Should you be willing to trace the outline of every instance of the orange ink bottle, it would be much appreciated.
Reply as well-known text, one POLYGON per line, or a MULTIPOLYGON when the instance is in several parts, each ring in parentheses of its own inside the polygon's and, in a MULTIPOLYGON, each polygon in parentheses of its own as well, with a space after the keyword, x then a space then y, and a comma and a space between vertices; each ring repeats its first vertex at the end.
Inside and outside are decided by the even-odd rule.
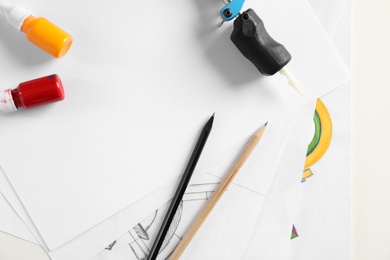
POLYGON ((25 33, 28 40, 46 52, 57 58, 60 58, 64 56, 72 45, 73 40, 71 35, 54 24, 45 18, 33 16, 30 12, 19 6, 13 6, 2 3, 0 3, 0 12, 14 28, 25 33))

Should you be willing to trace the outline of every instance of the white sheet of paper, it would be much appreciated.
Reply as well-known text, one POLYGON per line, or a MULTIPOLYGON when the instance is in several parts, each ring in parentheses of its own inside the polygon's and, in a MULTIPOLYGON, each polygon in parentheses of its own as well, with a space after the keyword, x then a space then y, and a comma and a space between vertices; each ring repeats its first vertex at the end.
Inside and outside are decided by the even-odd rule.
MULTIPOLYGON (((350 259, 350 191, 348 168, 349 168, 348 136, 349 130, 349 95, 349 83, 321 98, 331 114, 333 127, 333 136, 330 147, 322 159, 310 168, 314 171, 314 176, 308 179, 307 183, 303 183, 297 208, 293 209, 290 205, 297 205, 298 199, 291 200, 284 209, 284 213, 280 215, 277 207, 265 207, 265 211, 269 214, 278 215, 278 218, 270 218, 266 220, 268 224, 264 232, 270 235, 267 240, 261 238, 256 244, 266 243, 268 247, 259 249, 254 251, 260 258, 269 259, 350 259), (291 223, 295 225, 299 237, 290 241, 290 227, 291 223), (279 230, 281 226, 288 227, 288 230, 279 230), (269 227, 276 227, 269 231, 269 227), (276 252, 282 252, 278 256, 276 252), (290 212, 295 212, 294 216, 290 212)), ((345 59, 346 65, 350 63, 349 45, 350 21, 350 1, 342 1, 338 4, 334 1, 309 1, 321 19, 321 12, 336 14, 341 18, 336 20, 338 25, 326 23, 326 19, 322 20, 325 30, 329 33, 337 48, 345 59), (326 8, 318 10, 314 7, 326 4, 326 8)), ((257 246, 253 242, 252 250, 257 246)))
MULTIPOLYGON (((70 259, 77 260, 87 259, 91 257, 118 237, 118 232, 123 232, 124 228, 133 226, 137 220, 141 219, 146 215, 147 209, 150 212, 157 207, 158 203, 171 197, 177 183, 174 182, 164 188, 159 190, 150 195, 138 203, 139 208, 135 205, 130 206, 125 210, 119 213, 66 244, 55 250, 47 253, 54 259, 63 260, 70 259)), ((264 194, 266 194, 268 189, 266 182, 269 186, 271 181, 264 181, 272 178, 279 161, 273 159, 275 152, 282 153, 290 137, 290 130, 295 124, 297 112, 294 115, 287 115, 269 123, 267 127, 267 131, 262 138, 262 142, 254 152, 241 171, 240 177, 238 178, 237 187, 246 187, 243 189, 239 189, 236 194, 240 194, 245 197, 249 195, 248 200, 256 201, 256 203, 249 204, 245 204, 244 208, 248 209, 253 204, 259 205, 258 211, 262 210, 260 206, 264 200, 264 194), (266 153, 262 152, 265 148, 268 152, 266 153), (258 183, 254 187, 252 182, 258 183)), ((209 176, 206 181, 199 173, 210 167, 207 171, 215 175, 220 175, 222 171, 226 171, 228 167, 245 144, 248 139, 244 139, 224 152, 213 158, 206 168, 197 170, 197 174, 194 176, 195 182, 203 183, 211 180, 219 182, 220 178, 209 176)), ((4 191, 8 196, 15 206, 18 204, 18 200, 9 183, 3 173, 2 176, 0 189, 4 191)), ((20 203, 16 208, 25 219, 25 221, 33 230, 33 224, 29 222, 28 215, 23 215, 23 209, 20 203)), ((192 210, 191 212, 187 212, 188 223, 196 215, 196 210, 192 210)), ((180 230, 182 236, 184 234, 186 226, 182 224, 180 230)), ((256 214, 251 217, 253 223, 256 223, 256 214)), ((153 229, 157 231, 156 224, 153 229)), ((152 233, 151 238, 156 234, 152 233)))
MULTIPOLYGON (((59 248, 48 253, 53 259, 64 260, 68 259, 79 260, 90 258, 114 240, 120 236, 123 232, 145 216, 148 211, 150 212, 161 205, 171 197, 177 184, 173 182, 153 193, 137 203, 126 208, 126 209, 96 226, 59 248)), ((246 175, 247 181, 237 183, 241 186, 247 186, 247 190, 261 194, 266 192, 267 186, 263 184, 263 180, 272 177, 272 171, 278 163, 278 160, 272 160, 275 151, 283 151, 285 144, 288 140, 290 134, 286 134, 286 129, 290 129, 295 121, 295 117, 287 115, 278 120, 278 123, 268 123, 267 132, 262 139, 263 146, 271 148, 268 153, 259 152, 260 148, 253 152, 253 158, 258 158, 260 154, 261 161, 253 160, 249 159, 245 166, 242 170, 242 174, 246 175), (267 174, 260 174, 256 180, 257 186, 251 188, 251 172, 253 169, 253 164, 258 167, 259 162, 262 168, 255 171, 258 172, 267 172, 267 174), (258 181, 259 177, 262 181, 258 181)), ((194 178, 202 172, 211 172, 215 175, 218 175, 228 167, 234 159, 237 154, 247 142, 247 138, 245 138, 222 153, 210 159, 210 161, 205 167, 197 169, 194 178)), ((7 179, 4 174, 0 174, 0 188, 15 207, 15 209, 32 231, 38 238, 43 243, 24 209, 7 179)), ((208 179, 218 180, 221 178, 212 177, 208 179)), ((191 217, 196 211, 190 213, 191 217)))
MULTIPOLYGON (((174 190, 178 183, 178 179, 167 184, 138 201, 111 217, 103 221, 94 227, 60 247, 50 252, 46 251, 51 258, 57 260, 68 260, 66 259, 80 260, 89 259, 111 242, 123 234, 123 231, 134 225, 140 220, 168 201, 173 195, 174 190)), ((12 223, 19 225, 15 231, 24 228, 31 231, 30 235, 32 238, 27 240, 34 242, 38 241, 42 246, 44 242, 40 237, 27 213, 18 199, 3 171, 0 170, 0 188, 3 192, 5 196, 12 204, 15 210, 21 218, 13 219, 12 223)), ((13 233, 11 234, 18 235, 19 233, 13 233)))
POLYGON ((0 194, 0 214, 1 218, 0 225, 0 230, 7 233, 12 235, 34 243, 37 243, 37 241, 29 230, 10 205, 1 193, 0 194))
MULTIPOLYGON (((273 168, 273 179, 261 204, 248 204, 242 199, 235 199, 235 193, 231 192, 224 195, 213 211, 209 216, 182 256, 183 259, 258 259, 260 255, 252 255, 248 257, 246 249, 250 244, 256 244, 256 248, 260 247, 256 236, 260 236, 263 239, 271 239, 269 232, 265 229, 259 229, 259 225, 267 226, 270 222, 264 221, 270 211, 266 211, 269 206, 273 207, 284 208, 284 203, 299 193, 300 179, 307 149, 307 144, 310 140, 312 132, 310 127, 312 123, 314 104, 312 104, 294 114, 295 120, 291 130, 287 127, 281 127, 285 132, 284 134, 289 136, 282 153, 277 162, 277 167, 273 168), (242 204, 246 204, 245 206, 239 206, 242 204)), ((270 158, 274 158, 271 151, 268 157, 266 153, 257 153, 257 156, 263 157, 252 157, 252 162, 248 166, 252 165, 244 174, 239 176, 244 180, 246 176, 253 175, 245 180, 248 184, 254 182, 260 184, 264 178, 260 173, 261 165, 265 162, 260 163, 261 158, 270 158), (255 167, 256 160, 259 164, 255 167)), ((263 146, 256 148, 256 151, 265 150, 272 150, 272 145, 263 146)), ((289 212, 281 211, 272 217, 277 218, 289 212)), ((287 228, 287 233, 292 231, 287 228)), ((282 230, 284 227, 278 227, 282 230)), ((249 198, 247 194, 245 198, 249 198)))
POLYGON ((339 25, 338 25, 340 17, 341 16, 345 5, 348 0, 307 0, 319 20, 322 26, 326 32, 329 36, 333 34, 336 29, 339 25))
POLYGON ((351 259, 351 227, 350 214, 351 210, 350 185, 350 120, 349 116, 350 108, 350 90, 348 85, 347 85, 322 98, 332 118, 333 131, 333 135, 330 147, 324 156, 310 168, 315 173, 302 186, 302 192, 298 207, 296 208, 293 220, 299 236, 288 244, 289 257, 285 258, 290 260, 309 259, 323 260, 328 259, 351 259))
POLYGON ((311 108, 311 114, 306 117, 306 121, 302 121, 294 127, 297 135, 302 134, 304 138, 292 138, 283 155, 278 169, 278 173, 272 185, 261 215, 247 245, 246 250, 241 259, 270 259, 281 260, 286 259, 287 253, 284 249, 289 245, 295 210, 299 201, 299 197, 301 188, 301 182, 304 162, 306 158, 307 146, 313 136, 312 129, 314 109, 314 104, 311 108), (300 164, 294 163, 299 160, 300 164), (297 143, 302 141, 302 144, 297 143))
POLYGON ((229 40, 230 26, 215 30, 220 5, 206 1, 178 1, 153 3, 120 1, 111 6, 106 3, 93 1, 78 1, 56 2, 46 1, 19 1, 27 8, 54 21, 72 33, 75 39, 74 45, 66 57, 54 61, 27 43, 1 20, 0 33, 7 36, 0 43, 0 54, 7 63, 0 65, 4 85, 14 86, 17 82, 57 72, 62 77, 67 95, 66 101, 44 108, 2 116, 3 125, 0 140, 4 148, 0 152, 1 164, 49 250, 56 248, 181 174, 200 128, 211 113, 216 112, 218 116, 204 158, 234 141, 255 130, 262 122, 298 106, 341 85, 348 77, 345 70, 309 7, 305 1, 247 1, 246 6, 255 9, 265 22, 273 37, 284 44, 294 57, 289 66, 306 96, 302 98, 289 88, 282 76, 262 77, 250 63, 240 54, 229 40), (289 23, 280 23, 280 17, 287 19, 289 23))
MULTIPOLYGON (((291 251, 288 259, 351 259, 351 200, 350 141, 351 85, 350 83, 321 98, 327 107, 332 119, 333 133, 331 144, 324 157, 311 167, 315 174, 303 186, 300 202, 293 219, 300 237, 291 241, 287 250, 291 251)), ((351 0, 343 1, 345 6, 341 14, 340 19, 331 37, 344 60, 345 64, 350 68, 350 36, 351 0)))
MULTIPOLYGON (((263 180, 274 179, 276 175, 282 175, 277 182, 273 180, 273 186, 290 185, 293 180, 298 181, 301 173, 297 175, 291 174, 297 167, 292 168, 288 172, 284 167, 297 165, 302 168, 305 152, 307 148, 306 140, 310 138, 311 131, 301 131, 299 127, 312 124, 313 105, 275 121, 270 121, 260 143, 244 165, 237 177, 239 182, 231 185, 210 215, 200 230, 199 238, 192 241, 187 252, 183 255, 183 259, 239 259, 245 252, 246 246, 250 241, 254 227, 258 220, 268 196, 268 188, 264 188, 263 180), (289 161, 285 164, 279 160, 273 159, 275 150, 286 156, 284 152, 292 149, 296 152, 288 157, 296 159, 289 161), (260 150, 266 150, 270 153, 261 153, 260 150), (282 168, 277 165, 284 165, 282 168), (253 181, 258 185, 253 185, 253 181)), ((180 217, 174 233, 167 235, 170 239, 169 243, 163 246, 158 259, 165 259, 169 255, 185 233, 188 227, 213 191, 220 178, 214 176, 219 174, 219 169, 227 169, 232 162, 231 157, 221 154, 219 158, 214 158, 215 162, 212 168, 208 170, 209 174, 195 175, 183 199, 183 205, 178 210, 180 217)), ((164 208, 160 208, 157 213, 145 219, 115 242, 110 250, 104 250, 92 260, 108 260, 141 259, 147 255, 153 242, 165 212, 164 208)), ((229 154, 234 153, 245 145, 246 141, 236 145, 234 151, 230 150, 229 154)))

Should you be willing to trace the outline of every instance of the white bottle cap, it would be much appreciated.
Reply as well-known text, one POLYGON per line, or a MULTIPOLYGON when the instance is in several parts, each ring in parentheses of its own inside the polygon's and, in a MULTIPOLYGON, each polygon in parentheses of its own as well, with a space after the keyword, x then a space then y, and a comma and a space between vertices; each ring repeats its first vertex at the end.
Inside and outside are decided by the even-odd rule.
POLYGON ((6 18, 9 24, 11 24, 15 29, 20 30, 22 26, 24 21, 27 17, 31 15, 31 12, 30 12, 23 8, 19 6, 14 6, 4 3, 0 3, 0 13, 2 13, 6 18))
POLYGON ((0 111, 1 111, 5 113, 16 111, 17 111, 17 108, 14 103, 11 92, 11 89, 6 89, 8 90, 1 91, 0 94, 0 111))

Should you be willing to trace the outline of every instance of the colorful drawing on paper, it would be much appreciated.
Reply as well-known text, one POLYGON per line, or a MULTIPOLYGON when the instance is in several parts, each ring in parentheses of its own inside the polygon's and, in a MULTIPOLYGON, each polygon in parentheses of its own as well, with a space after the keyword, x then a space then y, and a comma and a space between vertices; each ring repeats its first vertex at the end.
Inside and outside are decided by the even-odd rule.
POLYGON ((316 107, 313 120, 315 129, 313 137, 308 147, 302 180, 302 182, 305 182, 307 178, 313 176, 313 171, 309 168, 321 159, 326 152, 331 142, 332 136, 332 123, 330 115, 326 107, 322 101, 318 98, 316 105, 316 107))
POLYGON ((294 225, 293 226, 291 234, 291 239, 293 239, 299 236, 298 235, 298 234, 296 229, 294 225))
MULTIPOLYGON (((316 107, 313 120, 315 129, 313 137, 310 143, 309 143, 301 183, 305 182, 307 178, 313 176, 313 171, 309 168, 321 159, 328 149, 331 142, 332 136, 332 121, 329 113, 326 107, 323 102, 319 99, 317 99, 316 107)), ((291 235, 291 239, 298 237, 298 234, 294 225, 293 226, 291 235)))

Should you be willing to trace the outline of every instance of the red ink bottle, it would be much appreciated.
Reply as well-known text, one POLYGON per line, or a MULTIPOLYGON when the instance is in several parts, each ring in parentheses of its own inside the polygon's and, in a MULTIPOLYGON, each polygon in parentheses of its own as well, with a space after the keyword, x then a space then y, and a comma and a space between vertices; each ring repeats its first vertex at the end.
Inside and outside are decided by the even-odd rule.
POLYGON ((56 74, 36 79, 25 82, 19 84, 17 88, 13 89, 8 89, 0 92, 0 111, 5 112, 10 112, 15 111, 21 108, 29 109, 50 103, 60 101, 64 99, 64 91, 61 80, 56 74))

